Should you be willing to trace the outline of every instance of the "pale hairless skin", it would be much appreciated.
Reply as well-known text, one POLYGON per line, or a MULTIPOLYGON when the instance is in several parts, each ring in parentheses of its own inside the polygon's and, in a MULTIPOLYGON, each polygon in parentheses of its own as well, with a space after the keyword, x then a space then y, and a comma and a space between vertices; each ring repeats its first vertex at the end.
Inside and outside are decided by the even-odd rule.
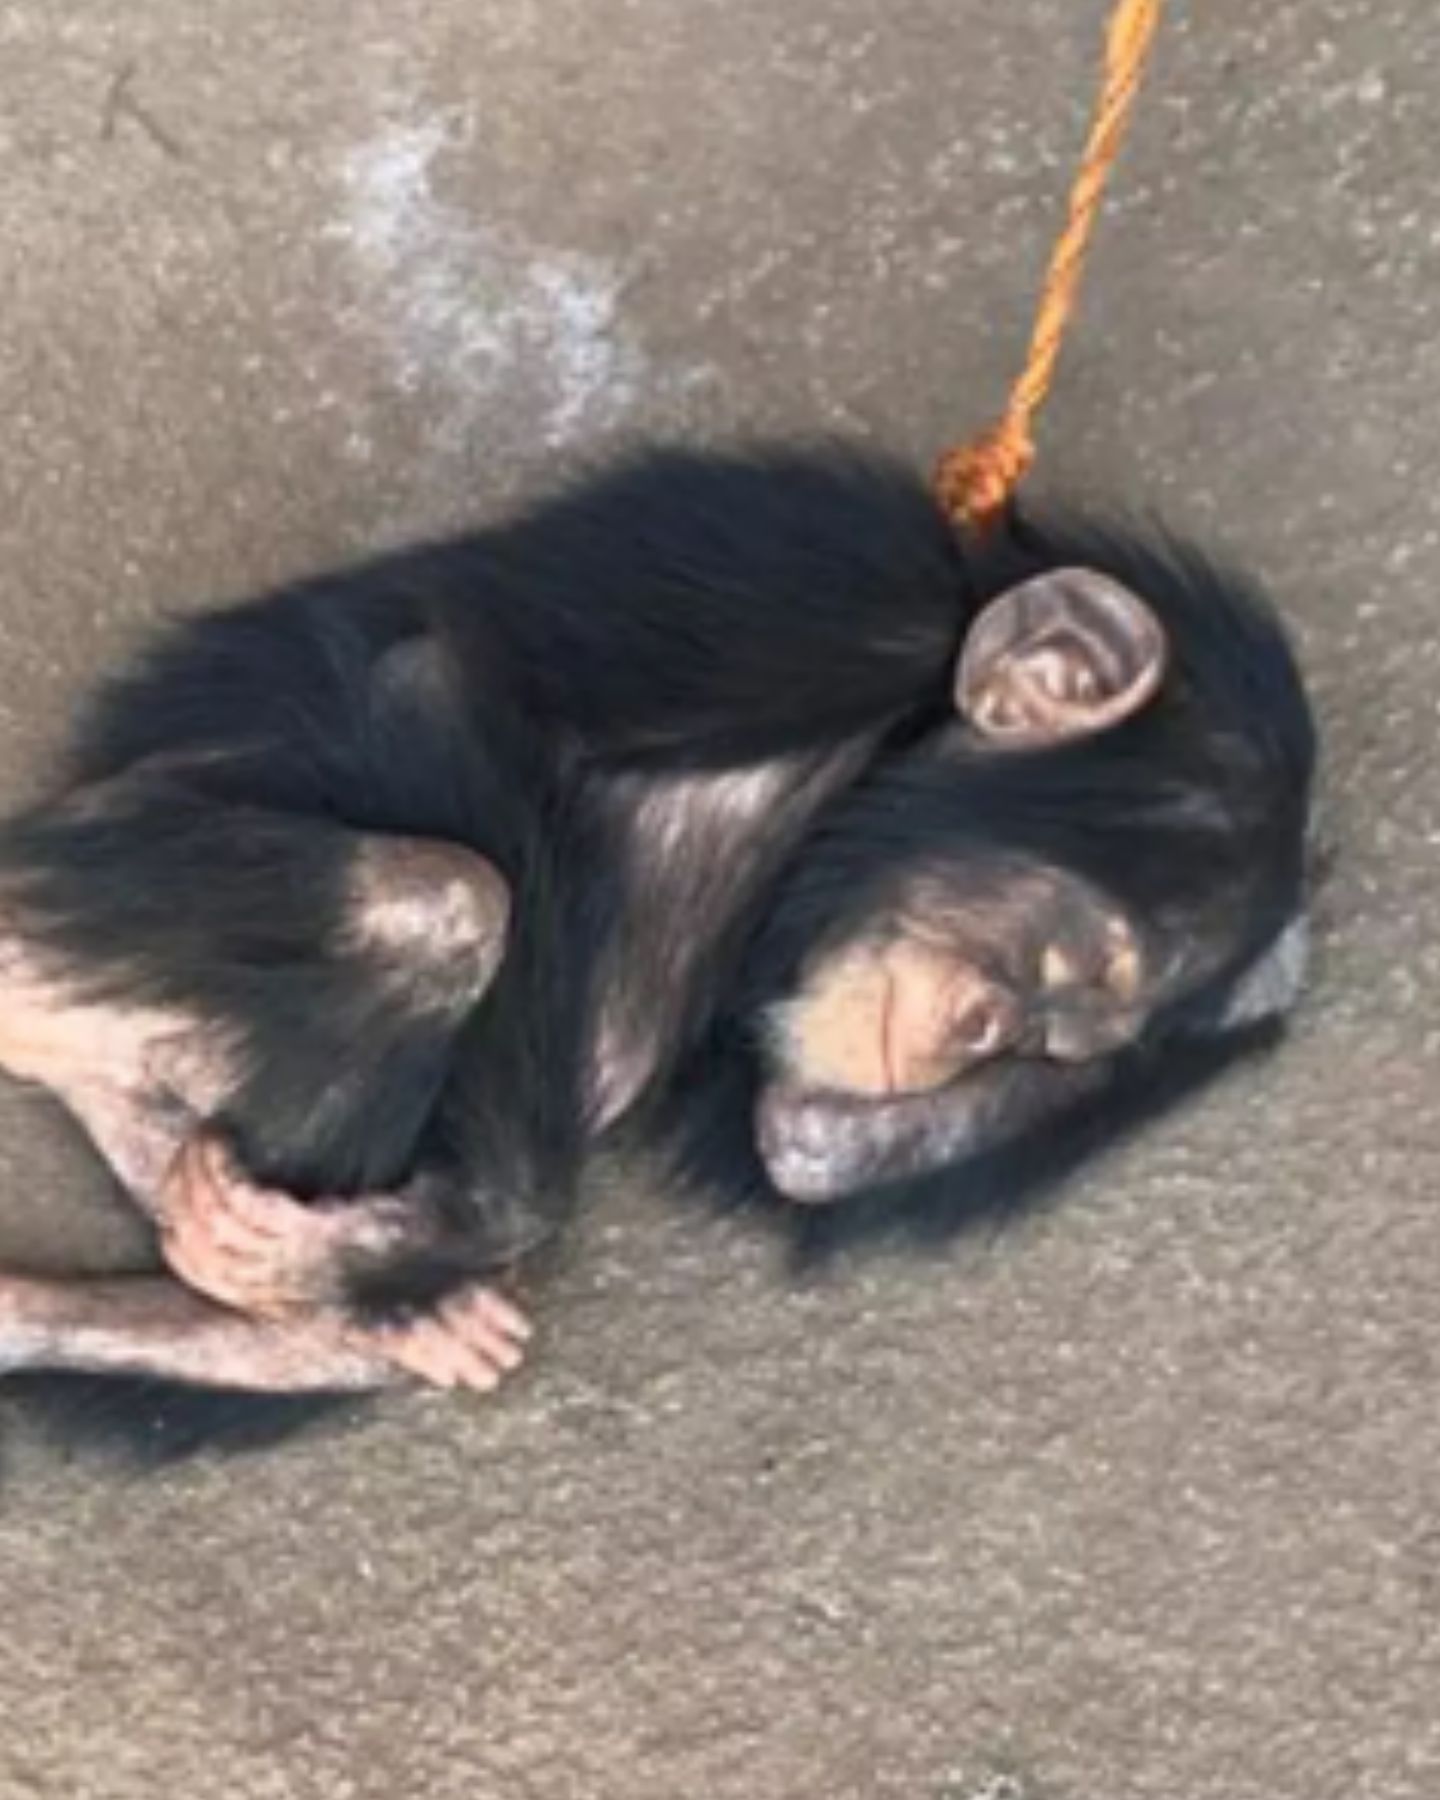
MULTIPOLYGON (((171 1276, 57 1279, 0 1272, 0 1374, 26 1368, 127 1372, 215 1386, 281 1392, 379 1389, 415 1381, 487 1392, 520 1363, 530 1327, 521 1313, 498 1293, 478 1285, 464 1288, 432 1316, 394 1325, 360 1324, 341 1308, 335 1275, 348 1256, 402 1250, 420 1233, 419 1213, 398 1196, 306 1205, 248 1183, 206 1129, 232 1080, 212 1031, 178 1014, 78 997, 40 963, 18 933, 0 929, 0 1066, 15 1078, 44 1085, 67 1105, 138 1206, 155 1222, 171 1276)), ((483 989, 499 959, 503 928, 492 952, 476 959, 475 989, 483 989)), ((397 929, 393 889, 369 921, 380 932, 397 929)), ((397 841, 376 853, 387 860, 418 851, 397 841)), ((416 874, 432 880, 423 845, 416 874)))
MULTIPOLYGON (((470 1342, 481 1335, 517 1364, 522 1336, 487 1312, 474 1322, 456 1317, 457 1332, 429 1322, 418 1328, 430 1340, 424 1348, 414 1344, 402 1361, 378 1332, 348 1331, 323 1313, 277 1321, 252 1318, 208 1300, 179 1281, 159 1275, 72 1281, 0 1275, 0 1374, 29 1369, 66 1369, 151 1376, 207 1386, 267 1392, 373 1391, 410 1382, 417 1375, 439 1386, 465 1386, 484 1391, 496 1386, 498 1349, 484 1352, 470 1342)), ((477 1308, 494 1298, 483 1293, 472 1302, 477 1308)))

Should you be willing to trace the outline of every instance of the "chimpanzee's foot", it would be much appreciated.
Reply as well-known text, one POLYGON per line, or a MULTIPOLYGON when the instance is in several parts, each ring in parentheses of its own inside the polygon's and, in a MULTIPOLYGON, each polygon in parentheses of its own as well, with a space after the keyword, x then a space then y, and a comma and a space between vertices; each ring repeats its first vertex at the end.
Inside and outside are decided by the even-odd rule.
POLYGON ((522 1363, 532 1328, 523 1314, 496 1291, 473 1283, 440 1304, 436 1312, 398 1324, 362 1328, 358 1341, 382 1349, 398 1369, 433 1386, 490 1392, 522 1363))
POLYGON ((65 1280, 0 1274, 0 1375, 23 1370, 67 1370, 145 1375, 210 1387, 267 1392, 371 1391, 403 1386, 416 1379, 444 1387, 491 1391, 510 1362, 518 1315, 481 1293, 437 1319, 404 1328, 353 1329, 327 1314, 258 1321, 220 1307, 171 1278, 146 1276, 65 1280))

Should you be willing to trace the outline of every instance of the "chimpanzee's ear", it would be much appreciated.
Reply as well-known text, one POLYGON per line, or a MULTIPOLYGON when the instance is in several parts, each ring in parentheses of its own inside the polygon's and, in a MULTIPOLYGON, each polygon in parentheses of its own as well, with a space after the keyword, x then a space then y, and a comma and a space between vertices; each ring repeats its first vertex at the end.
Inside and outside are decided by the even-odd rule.
POLYGON ((990 741, 1022 747, 1046 745, 1097 733, 1130 718, 1155 695, 1165 672, 1168 650, 1165 632, 1147 603, 1121 583, 1096 571, 1078 567, 1052 570, 1006 591, 987 604, 970 626, 955 676, 955 703, 960 713, 990 741))

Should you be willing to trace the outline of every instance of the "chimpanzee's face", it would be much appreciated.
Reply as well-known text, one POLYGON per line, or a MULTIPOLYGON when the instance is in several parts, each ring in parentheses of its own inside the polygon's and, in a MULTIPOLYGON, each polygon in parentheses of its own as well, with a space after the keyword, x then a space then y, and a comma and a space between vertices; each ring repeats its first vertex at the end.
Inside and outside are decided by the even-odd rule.
POLYGON ((1134 1038, 1152 1005, 1152 980, 1140 932, 1120 907, 1076 874, 996 855, 945 873, 915 879, 893 912, 852 942, 825 950, 803 971, 796 995, 772 1009, 767 1036, 777 1065, 796 1084, 859 1096, 897 1096, 942 1088, 999 1059, 1021 1057, 1076 1064, 1111 1054, 1134 1038))

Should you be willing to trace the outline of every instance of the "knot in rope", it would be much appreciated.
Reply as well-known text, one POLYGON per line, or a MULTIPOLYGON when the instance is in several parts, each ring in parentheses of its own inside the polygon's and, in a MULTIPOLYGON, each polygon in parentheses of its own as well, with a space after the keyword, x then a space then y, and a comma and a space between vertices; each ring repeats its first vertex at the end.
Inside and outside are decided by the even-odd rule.
POLYGON ((946 516, 967 527, 981 527, 1001 515, 1035 459, 1035 446, 1025 420, 1007 414, 999 424, 969 442, 950 449, 939 458, 933 480, 935 495, 946 516))
POLYGON ((1064 332, 1075 309, 1084 259, 1106 181, 1117 158, 1138 89, 1140 77, 1159 22, 1162 0, 1118 0, 1108 28, 1103 80, 1093 122, 1070 197, 1067 219, 1050 261, 1024 366, 1000 422, 971 442, 946 453, 936 465, 935 496, 948 517, 966 529, 984 530, 1000 519, 1034 458, 1031 425, 1051 386, 1064 332))

